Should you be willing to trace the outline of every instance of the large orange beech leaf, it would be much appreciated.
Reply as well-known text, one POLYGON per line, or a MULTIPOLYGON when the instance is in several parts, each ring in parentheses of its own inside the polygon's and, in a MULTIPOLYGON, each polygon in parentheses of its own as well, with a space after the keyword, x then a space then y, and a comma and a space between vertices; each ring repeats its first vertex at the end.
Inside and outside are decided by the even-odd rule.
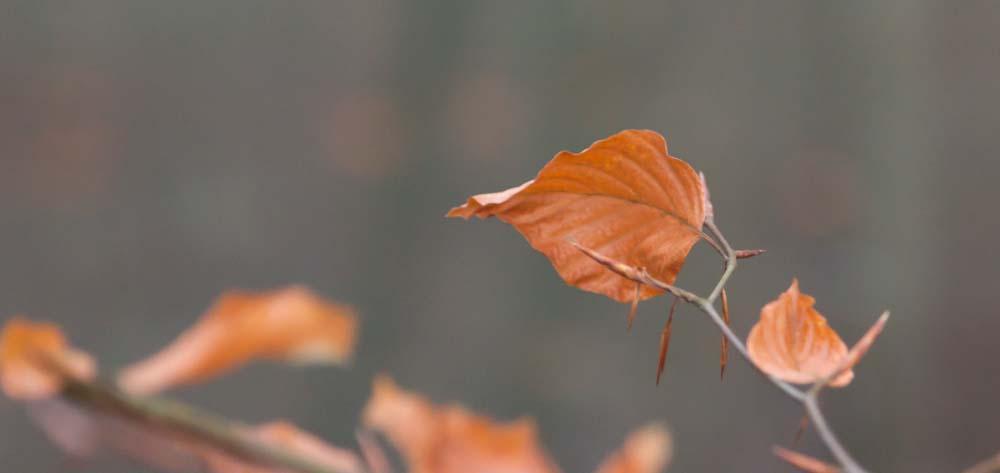
MULTIPOLYGON (((333 471, 345 473, 360 473, 364 471, 361 461, 353 452, 333 446, 286 421, 276 421, 252 428, 248 433, 251 437, 270 446, 277 447, 306 458, 317 465, 329 468, 333 471)), ((271 466, 264 466, 236 459, 226 454, 212 450, 205 450, 202 455, 211 473, 289 473, 288 470, 271 466)))
POLYGON ((496 423, 456 405, 437 407, 421 396, 402 390, 388 377, 380 376, 375 379, 373 394, 362 414, 362 423, 367 427, 383 432, 400 451, 408 465, 410 473, 505 473, 509 472, 528 473, 555 473, 559 471, 539 444, 534 423, 526 418, 507 423, 496 423))
POLYGON ((597 473, 656 473, 662 471, 670 461, 672 456, 672 441, 669 433, 662 425, 652 424, 630 434, 621 449, 609 457, 597 471, 597 473))
MULTIPOLYGON (((793 383, 804 384, 821 381, 842 368, 848 351, 840 336, 828 325, 826 320, 814 307, 815 299, 799 291, 798 280, 793 280, 791 286, 775 300, 762 308, 759 321, 751 330, 746 344, 752 361, 765 372, 780 379, 793 383)), ((834 387, 843 387, 850 383, 854 376, 853 371, 847 369, 828 384, 834 387)))
MULTIPOLYGON (((707 195, 702 179, 687 163, 668 155, 666 142, 660 134, 647 130, 626 130, 595 143, 580 153, 561 151, 540 171, 536 178, 517 187, 500 192, 473 196, 465 204, 450 210, 448 217, 495 217, 514 226, 534 248, 547 256, 559 274, 568 284, 610 297, 620 302, 630 302, 636 299, 636 283, 614 273, 575 249, 569 242, 574 240, 583 246, 634 267, 644 268, 652 277, 673 284, 690 250, 699 239, 706 215, 707 195)), ((638 298, 644 300, 662 293, 659 289, 642 285, 638 298)))
POLYGON ((54 324, 33 322, 21 317, 14 317, 5 323, 0 339, 0 383, 5 394, 12 399, 25 400, 39 400, 55 396, 62 387, 67 375, 82 380, 92 379, 96 372, 95 363, 90 356, 69 346, 61 330, 54 324))
POLYGON ((118 383, 127 391, 138 394, 151 394, 173 386, 204 381, 257 358, 306 363, 340 363, 350 359, 356 339, 356 317, 352 309, 325 300, 300 285, 257 293, 233 291, 223 294, 195 325, 183 333, 171 344, 155 355, 123 370, 118 383))

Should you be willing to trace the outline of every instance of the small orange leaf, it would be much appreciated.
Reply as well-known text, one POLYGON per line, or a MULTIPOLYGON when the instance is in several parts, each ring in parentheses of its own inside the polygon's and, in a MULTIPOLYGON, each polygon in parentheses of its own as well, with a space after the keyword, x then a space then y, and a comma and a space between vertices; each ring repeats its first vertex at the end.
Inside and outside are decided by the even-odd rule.
POLYGON ((62 387, 65 377, 70 376, 83 380, 92 379, 96 373, 96 365, 90 356, 69 346, 62 332, 56 325, 48 323, 35 323, 21 317, 15 317, 7 321, 0 336, 0 383, 5 394, 12 399, 25 400, 37 400, 49 398, 57 394, 62 387))
POLYGON ((362 414, 362 421, 365 426, 384 433, 399 450, 407 463, 411 473, 466 473, 470 472, 491 473, 507 472, 532 473, 554 473, 558 471, 538 442, 534 423, 526 418, 507 423, 497 423, 488 418, 474 414, 459 406, 453 405, 438 408, 419 395, 402 390, 388 377, 380 376, 375 379, 373 393, 362 414))
MULTIPOLYGON (((360 459, 351 451, 332 446, 313 435, 300 429, 293 424, 283 421, 276 421, 253 428, 247 432, 250 436, 267 445, 280 448, 288 452, 307 459, 316 465, 329 468, 333 471, 345 473, 360 473, 364 471, 360 459)), ((287 473, 284 469, 252 463, 237 459, 223 453, 206 449, 201 455, 212 473, 287 473)))
POLYGON ((352 309, 325 300, 300 285, 257 293, 234 291, 223 294, 195 325, 183 333, 171 344, 155 355, 123 370, 118 383, 127 391, 140 394, 154 393, 173 386, 204 381, 258 358, 304 363, 342 363, 350 358, 356 338, 356 317, 352 309))
POLYGON ((597 473, 654 473, 662 471, 670 461, 672 456, 672 443, 670 434, 662 425, 652 424, 630 434, 626 440, 622 449, 612 455, 598 468, 597 473))
POLYGON ((839 473, 840 469, 835 466, 831 465, 809 456, 777 446, 773 447, 774 454, 792 465, 803 471, 811 473, 839 473))
MULTIPOLYGON (((777 299, 762 308, 759 322, 752 328, 747 341, 747 348, 752 361, 765 372, 780 379, 793 383, 805 384, 820 381, 838 370, 847 353, 847 347, 837 333, 828 325, 826 320, 814 307, 815 299, 811 296, 800 293, 797 280, 793 280, 790 288, 777 299)), ((844 387, 853 379, 853 372, 847 369, 829 384, 835 387, 844 387)))
MULTIPOLYGON (((572 248, 569 239, 633 267, 643 268, 655 278, 670 284, 674 282, 691 248, 702 236, 701 229, 706 216, 707 192, 699 175, 686 163, 668 154, 665 139, 657 132, 646 130, 626 130, 595 143, 580 153, 560 152, 542 169, 536 178, 517 187, 500 192, 473 196, 463 205, 452 209, 447 217, 495 217, 514 226, 535 249, 546 255, 558 273, 569 284, 629 304, 634 298, 634 283, 608 269, 572 248)), ((662 290, 644 285, 641 290, 641 300, 662 294, 662 290)))

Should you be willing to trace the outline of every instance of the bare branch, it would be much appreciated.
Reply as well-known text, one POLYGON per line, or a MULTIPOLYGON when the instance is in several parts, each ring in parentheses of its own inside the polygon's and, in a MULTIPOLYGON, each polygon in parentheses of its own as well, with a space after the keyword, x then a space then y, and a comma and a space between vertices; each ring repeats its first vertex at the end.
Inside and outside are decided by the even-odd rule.
MULTIPOLYGON (((726 321, 716 310, 714 303, 720 296, 737 265, 739 254, 732 247, 711 218, 707 218, 704 225, 714 236, 726 257, 725 269, 709 296, 705 298, 652 277, 644 268, 637 268, 613 259, 591 249, 585 247, 574 241, 570 241, 576 248, 596 261, 623 277, 669 292, 675 296, 697 307, 713 321, 733 347, 767 379, 791 398, 804 405, 808 416, 823 441, 836 459, 845 473, 867 473, 865 469, 858 464, 839 441, 826 421, 819 406, 818 395, 823 386, 818 384, 807 393, 763 371, 754 363, 741 339, 731 330, 726 321)), ((870 346, 884 325, 888 315, 884 314, 872 329, 862 339, 845 359, 846 370, 851 368, 870 346)), ((834 372, 840 372, 845 369, 839 369, 834 372)))
POLYGON ((628 279, 653 287, 666 291, 690 303, 694 303, 701 298, 690 292, 659 280, 650 275, 644 268, 637 268, 615 260, 584 246, 573 240, 569 240, 570 244, 597 262, 603 265, 612 271, 628 279))
POLYGON ((159 399, 138 398, 94 382, 84 381, 67 377, 61 396, 65 399, 87 409, 99 411, 132 421, 149 428, 192 440, 225 453, 238 459, 298 473, 345 473, 319 464, 313 460, 287 450, 258 440, 244 433, 244 426, 192 408, 188 406, 159 399))
POLYGON ((1000 472, 1000 453, 999 453, 963 471, 963 473, 991 473, 1000 472))
POLYGON ((801 390, 762 371, 751 359, 743 342, 729 327, 711 302, 685 290, 658 280, 649 275, 646 271, 627 265, 581 245, 575 242, 570 242, 578 249, 596 261, 626 278, 662 289, 695 306, 708 315, 729 341, 730 345, 734 347, 766 378, 791 397, 801 402, 805 399, 805 395, 801 390))
POLYGON ((805 398, 804 403, 806 410, 812 424, 822 440, 846 473, 864 473, 867 471, 857 463, 846 449, 840 442, 827 422, 820 408, 818 400, 819 390, 814 390, 809 392, 805 398))

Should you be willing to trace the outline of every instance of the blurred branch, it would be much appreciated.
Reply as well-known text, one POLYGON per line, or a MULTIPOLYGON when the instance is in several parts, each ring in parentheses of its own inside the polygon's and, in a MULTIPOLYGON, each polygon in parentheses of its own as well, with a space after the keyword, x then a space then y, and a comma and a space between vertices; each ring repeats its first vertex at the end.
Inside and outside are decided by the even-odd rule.
POLYGON ((182 404, 157 398, 139 398, 98 383, 66 377, 61 397, 82 407, 103 412, 133 421, 143 426, 185 438, 207 447, 216 449, 240 460, 271 466, 298 473, 344 473, 319 464, 310 459, 282 448, 262 442, 246 434, 246 426, 182 404))
POLYGON ((739 259, 743 255, 731 246, 714 222, 712 217, 705 219, 705 226, 714 237, 726 260, 724 272, 708 297, 701 297, 691 292, 656 279, 643 268, 636 268, 614 260, 574 242, 572 244, 599 263, 624 277, 668 292, 697 307, 713 321, 730 343, 763 376, 788 396, 803 405, 811 421, 822 439, 845 473, 867 473, 865 469, 858 464, 839 441, 828 424, 819 406, 818 398, 822 385, 818 385, 807 393, 761 370, 751 358, 744 343, 729 327, 716 309, 715 304, 735 270, 739 259))
POLYGON ((1000 471, 1000 452, 987 459, 963 471, 963 473, 992 473, 1000 471))

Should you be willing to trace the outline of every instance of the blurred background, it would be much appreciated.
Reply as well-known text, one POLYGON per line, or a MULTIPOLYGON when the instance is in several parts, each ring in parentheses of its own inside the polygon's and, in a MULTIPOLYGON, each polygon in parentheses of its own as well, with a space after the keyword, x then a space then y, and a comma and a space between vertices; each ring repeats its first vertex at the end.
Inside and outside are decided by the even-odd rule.
MULTIPOLYGON (((802 412, 737 358, 719 382, 717 331, 692 308, 680 308, 663 384, 654 386, 658 340, 668 300, 644 302, 631 333, 625 331, 626 306, 568 287, 516 231, 500 222, 445 220, 443 214, 471 194, 505 189, 531 178, 559 149, 578 150, 623 128, 650 128, 666 134, 671 151, 708 175, 718 222, 734 245, 771 251, 742 265, 729 287, 735 328, 745 335, 764 304, 786 289, 793 275, 850 344, 888 307, 895 315, 849 388, 828 393, 824 402, 836 431, 861 461, 875 471, 958 471, 1000 449, 1000 317, 995 306, 1000 162, 1000 2, 699 2, 691 0, 630 4, 595 2, 267 2, 3 2, 0 35, 0 315, 24 314, 57 322, 109 372, 158 349, 195 320, 217 294, 231 287, 264 289, 299 281, 362 313, 362 340, 355 364, 345 370, 256 364, 218 381, 176 392, 182 399, 249 422, 285 417, 338 444, 349 445, 374 373, 383 372, 438 401, 457 401, 502 419, 534 415, 546 446, 566 472, 589 471, 633 428, 652 419, 666 419, 676 437, 675 471, 791 471, 770 454, 771 444, 791 444, 802 412)), ((0 458, 5 472, 142 471, 126 463, 74 464, 58 455, 16 403, 0 400, 0 458)), ((717 256, 699 244, 677 284, 704 293, 720 274, 717 256)), ((799 449, 829 458, 811 432, 799 449)))

